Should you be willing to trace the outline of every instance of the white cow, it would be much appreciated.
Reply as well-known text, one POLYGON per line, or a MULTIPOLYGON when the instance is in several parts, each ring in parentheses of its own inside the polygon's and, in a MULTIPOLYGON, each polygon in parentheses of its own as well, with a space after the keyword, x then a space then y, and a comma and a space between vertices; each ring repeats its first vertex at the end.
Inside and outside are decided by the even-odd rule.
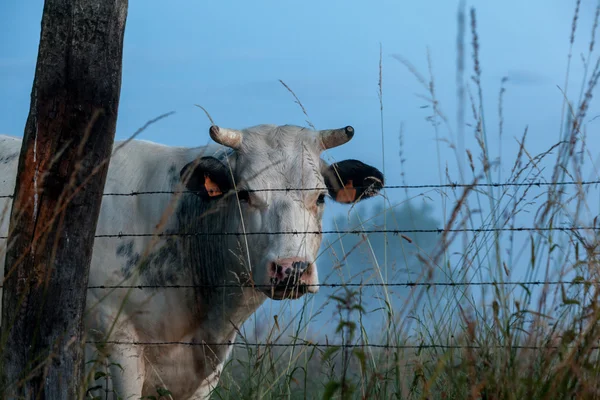
MULTIPOLYGON (((319 158, 323 150, 344 144, 353 137, 353 128, 315 131, 295 126, 261 125, 239 131, 211 126, 210 137, 221 146, 191 148, 169 147, 144 141, 133 141, 113 155, 104 192, 176 191, 187 188, 188 193, 176 195, 162 194, 142 194, 131 196, 104 196, 96 235, 123 234, 116 237, 96 237, 89 280, 90 286, 113 285, 189 285, 193 288, 89 289, 86 326, 89 340, 107 340, 121 342, 176 342, 221 343, 235 340, 237 328, 267 299, 297 299, 307 292, 316 293, 318 281, 315 259, 321 243, 321 225, 326 195, 341 203, 352 203, 376 194, 383 186, 383 175, 375 168, 352 159, 329 165, 319 158), (219 233, 255 233, 250 235, 175 235, 182 232, 219 233), (168 235, 158 238, 126 235, 154 233, 158 230, 168 235), (276 234, 281 232, 300 232, 296 234, 276 234), (291 191, 271 191, 285 188, 291 191)), ((132 345, 118 343, 105 347, 113 366, 110 371, 114 391, 123 399, 157 394, 156 387, 167 388, 175 399, 206 399, 218 381, 221 369, 231 350, 230 346, 132 345)), ((0 135, 0 194, 13 193, 21 139, 0 135)), ((0 236, 6 236, 9 221, 5 218, 0 227, 0 236)), ((86 349, 86 358, 94 358, 95 347, 86 349)), ((0 200, 0 213, 8 200, 0 200)), ((4 268, 4 255, 0 254, 0 267, 4 268)))

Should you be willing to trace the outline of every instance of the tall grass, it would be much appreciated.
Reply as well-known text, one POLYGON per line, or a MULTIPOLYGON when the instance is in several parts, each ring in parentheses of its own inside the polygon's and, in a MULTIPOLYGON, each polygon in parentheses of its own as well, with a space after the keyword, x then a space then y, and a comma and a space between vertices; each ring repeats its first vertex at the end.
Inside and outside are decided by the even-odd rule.
MULTIPOLYGON (((458 15, 457 104, 457 137, 437 100, 429 53, 429 78, 423 77, 409 61, 397 57, 427 90, 433 111, 430 120, 437 138, 444 127, 459 143, 450 143, 455 152, 461 181, 471 185, 442 192, 445 228, 451 229, 495 228, 492 232, 442 233, 433 253, 415 252, 425 272, 416 280, 427 282, 440 270, 456 287, 419 286, 406 288, 401 300, 389 301, 393 296, 384 285, 378 297, 383 323, 380 338, 365 335, 366 314, 373 313, 364 306, 360 288, 342 288, 328 299, 337 305, 336 337, 324 337, 315 332, 303 346, 294 331, 260 336, 265 345, 235 348, 212 398, 304 398, 495 399, 517 399, 600 398, 599 324, 599 260, 598 223, 590 202, 590 193, 597 185, 563 185, 563 181, 585 182, 583 161, 595 152, 586 143, 589 106, 600 78, 600 60, 594 51, 600 4, 596 10, 588 54, 584 55, 584 77, 577 99, 568 100, 564 84, 564 115, 558 143, 547 142, 547 150, 535 155, 527 149, 527 128, 522 133, 517 154, 506 156, 500 150, 505 139, 503 106, 506 78, 502 79, 497 108, 498 128, 487 127, 479 52, 486 44, 479 41, 475 9, 468 14, 461 8, 458 15), (469 84, 464 81, 466 31, 470 31, 472 78, 469 84), (478 149, 470 150, 465 147, 466 122, 469 118, 478 149), (502 229, 526 226, 528 220, 536 229, 524 237, 502 229), (499 166, 503 161, 511 165, 509 175, 503 178, 499 166), (548 227, 592 227, 567 231, 547 231, 548 227), (490 158, 494 144, 499 144, 499 159, 490 158), (501 181, 512 185, 482 185, 501 181), (543 187, 530 182, 545 182, 543 187)), ((577 1, 569 41, 571 49, 576 39, 579 5, 577 1)), ((442 183, 456 182, 440 164, 442 183)), ((570 49, 565 83, 569 81, 572 53, 570 49)), ((398 245, 402 238, 390 238, 390 246, 398 245)), ((393 229, 394 221, 384 222, 393 229)))

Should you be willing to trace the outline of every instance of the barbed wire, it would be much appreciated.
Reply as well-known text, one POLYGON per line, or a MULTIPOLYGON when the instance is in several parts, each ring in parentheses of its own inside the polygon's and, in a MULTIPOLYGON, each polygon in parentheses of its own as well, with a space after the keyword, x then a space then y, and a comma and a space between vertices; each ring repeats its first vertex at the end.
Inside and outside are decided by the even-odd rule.
MULTIPOLYGON (((471 184, 459 183, 437 184, 405 185, 392 185, 382 186, 382 189, 425 189, 448 188, 483 187, 526 187, 536 186, 540 187, 544 186, 561 185, 587 185, 600 184, 600 180, 594 181, 581 181, 583 182, 569 181, 556 182, 536 181, 527 183, 523 182, 486 183, 477 183, 471 184)), ((137 192, 123 193, 113 192, 105 193, 104 196, 132 196, 150 194, 166 194, 189 193, 198 193, 194 191, 135 191, 137 192)), ((262 192, 279 192, 302 191, 309 191, 322 190, 322 187, 313 187, 309 188, 276 188, 254 189, 247 190, 247 192, 253 193, 262 192)), ((354 186, 355 189, 367 189, 371 186, 354 186)))
MULTIPOLYGON (((543 181, 521 182, 475 183, 468 184, 464 183, 431 184, 411 185, 391 185, 383 186, 382 189, 430 189, 453 188, 478 187, 530 187, 535 186, 539 187, 556 185, 560 186, 577 185, 591 185, 600 184, 600 180, 594 180, 592 181, 571 181, 551 182, 543 181)), ((158 190, 154 191, 111 192, 104 193, 103 196, 132 196, 145 195, 164 194, 199 193, 196 191, 161 191, 158 190)), ((302 191, 309 191, 322 190, 322 187, 315 188, 271 188, 246 190, 251 193, 258 192, 279 192, 302 191)), ((0 198, 14 198, 12 194, 0 195, 0 198)), ((355 186, 356 189, 366 189, 370 186, 355 186)))
MULTIPOLYGON (((456 233, 515 232, 533 232, 560 231, 564 232, 585 230, 600 231, 600 227, 591 226, 587 227, 581 226, 575 226, 571 227, 514 227, 492 228, 461 228, 445 229, 441 228, 425 229, 382 229, 360 230, 353 229, 345 230, 303 231, 285 231, 263 232, 167 232, 145 233, 124 233, 120 232, 115 234, 97 234, 94 238, 117 238, 140 237, 190 237, 213 236, 239 236, 272 235, 313 235, 336 234, 350 234, 354 235, 385 234, 401 235, 415 233, 434 233, 441 234, 445 232, 456 233)), ((8 239, 8 236, 0 236, 0 239, 8 239)))
MULTIPOLYGON (((468 349, 516 349, 529 350, 571 348, 578 348, 574 346, 540 345, 455 345, 433 344, 400 345, 386 344, 372 344, 368 343, 360 344, 355 344, 341 343, 343 344, 305 342, 299 343, 258 343, 236 342, 225 342, 209 343, 197 342, 175 341, 87 341, 86 344, 101 345, 128 345, 157 346, 174 345, 197 346, 213 346, 211 347, 224 346, 257 347, 282 347, 286 348, 293 347, 341 348, 349 348, 353 349, 358 348, 408 349, 445 349, 449 350, 468 349)), ((587 348, 593 350, 599 350, 600 346, 592 346, 587 348)))
MULTIPOLYGON (((319 287, 336 288, 357 287, 361 288, 372 287, 429 287, 434 286, 451 287, 474 286, 523 286, 556 285, 600 285, 600 281, 584 280, 579 279, 571 281, 545 281, 539 280, 494 282, 496 281, 476 282, 416 282, 410 281, 402 282, 380 283, 332 283, 310 284, 301 285, 303 287, 319 287)), ((247 283, 223 283, 221 284, 201 284, 179 285, 174 284, 170 285, 98 285, 88 286, 88 289, 179 289, 204 288, 237 288, 244 287, 260 289, 271 289, 272 285, 266 285, 247 283)), ((296 287, 290 287, 290 291, 296 290, 296 287)))
MULTIPOLYGON (((600 281, 577 279, 570 281, 561 280, 551 281, 536 280, 520 281, 509 281, 499 282, 495 281, 473 282, 416 282, 412 281, 383 283, 334 283, 304 284, 300 286, 306 288, 312 287, 341 288, 398 287, 456 287, 479 286, 534 286, 547 285, 551 286, 562 285, 600 285, 600 281)), ((177 284, 153 285, 92 285, 88 286, 88 290, 107 289, 183 289, 220 288, 241 288, 272 289, 271 285, 263 284, 243 283, 202 284, 187 284, 181 285, 177 284)), ((297 287, 290 286, 289 291, 297 290, 297 287)), ((4 288, 0 284, 0 289, 4 288)))
POLYGON ((286 231, 264 232, 172 232, 150 233, 139 234, 129 233, 107 234, 100 234, 94 237, 99 238, 143 237, 167 237, 174 236, 178 237, 203 236, 243 236, 266 235, 308 235, 337 234, 377 234, 382 233, 400 235, 410 233, 434 233, 441 234, 445 232, 468 232, 473 233, 510 231, 511 232, 545 231, 567 231, 588 230, 599 231, 600 227, 505 227, 503 228, 467 228, 445 229, 440 228, 430 229, 385 229, 357 230, 353 229, 347 230, 304 231, 286 231))

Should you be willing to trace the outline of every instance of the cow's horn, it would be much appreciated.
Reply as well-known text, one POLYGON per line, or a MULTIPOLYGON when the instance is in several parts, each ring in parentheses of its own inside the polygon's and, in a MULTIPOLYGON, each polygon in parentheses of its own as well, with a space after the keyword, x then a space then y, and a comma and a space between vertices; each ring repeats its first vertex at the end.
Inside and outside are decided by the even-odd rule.
POLYGON ((216 142, 222 145, 235 149, 239 149, 241 145, 243 135, 241 131, 225 128, 221 128, 215 125, 210 127, 209 133, 211 138, 216 142))
POLYGON ((318 131, 319 137, 323 147, 323 149, 328 149, 336 147, 344 144, 351 140, 354 134, 354 130, 352 126, 348 126, 344 128, 328 130, 324 130, 318 131))

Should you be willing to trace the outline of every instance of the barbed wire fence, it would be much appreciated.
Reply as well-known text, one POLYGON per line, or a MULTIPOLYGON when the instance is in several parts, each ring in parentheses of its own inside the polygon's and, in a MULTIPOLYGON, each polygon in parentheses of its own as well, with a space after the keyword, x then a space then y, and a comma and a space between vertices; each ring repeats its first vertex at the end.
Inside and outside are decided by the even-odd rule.
MULTIPOLYGON (((186 346, 228 346, 280 348, 301 347, 348 349, 367 348, 402 350, 442 349, 446 350, 509 348, 517 350, 550 350, 565 349, 565 346, 549 345, 520 345, 509 343, 505 345, 441 344, 422 343, 414 344, 338 343, 317 343, 305 340, 291 343, 269 343, 232 341, 220 342, 168 341, 144 341, 90 340, 86 344, 98 345, 163 346, 181 345, 186 346)), ((303 231, 250 232, 168 232, 97 234, 95 238, 175 237, 230 236, 277 235, 321 235, 328 234, 357 235, 386 234, 399 235, 419 233, 438 233, 529 232, 559 231, 564 232, 586 230, 595 232, 600 231, 600 226, 554 226, 548 227, 455 228, 447 229, 442 228, 430 229, 366 229, 303 231)), ((463 282, 449 282, 441 281, 423 282, 415 281, 368 283, 324 283, 303 285, 307 287, 342 288, 393 287, 463 287, 486 286, 546 286, 569 285, 600 285, 600 281, 594 280, 575 279, 570 281, 566 280, 479 281, 463 282)), ((591 186, 600 184, 600 179, 589 181, 570 181, 552 182, 542 181, 462 184, 462 183, 409 185, 384 185, 381 189, 441 189, 509 187, 591 186)), ((204 285, 166 285, 89 285, 88 290, 139 289, 180 289, 217 288, 245 288, 267 289, 272 286, 241 282, 204 285)), ((104 197, 129 197, 147 195, 164 195, 193 194, 197 192, 186 190, 179 191, 150 191, 108 192, 103 194, 104 197)), ((324 188, 270 188, 247 190, 249 192, 282 192, 322 190, 324 188)), ((0 199, 13 199, 13 194, 2 194, 0 199)), ((592 346, 590 350, 599 350, 600 346, 592 346)), ((8 236, 0 236, 0 239, 8 240, 8 236)), ((566 348, 577 348, 571 345, 566 348)))
MULTIPOLYGON (((566 181, 554 182, 542 181, 520 182, 476 183, 467 184, 461 183, 435 184, 409 185, 383 185, 381 189, 427 189, 460 188, 474 188, 479 187, 483 188, 496 187, 536 187, 559 186, 587 186, 600 184, 600 180, 591 180, 589 181, 566 181)), ((103 196, 133 196, 144 195, 165 194, 198 193, 194 191, 183 190, 181 191, 142 191, 120 192, 108 192, 103 194, 103 196)), ((302 191, 311 191, 324 189, 322 188, 275 188, 247 190, 249 192, 279 192, 302 191)), ((13 198, 13 194, 2 194, 0 198, 13 198)), ((355 186, 358 189, 363 189, 367 187, 355 186)))
MULTIPOLYGON (((388 234, 401 235, 407 233, 436 233, 440 234, 445 232, 458 233, 463 232, 472 233, 495 232, 527 232, 550 231, 576 231, 581 230, 600 231, 600 227, 589 226, 585 227, 517 227, 495 228, 487 228, 425 229, 383 229, 361 230, 333 230, 311 231, 286 231, 264 232, 174 232, 136 233, 98 234, 94 238, 120 238, 143 237, 190 237, 213 236, 236 236, 240 237, 247 236, 266 235, 270 236, 275 235, 307 235, 340 234, 366 235, 373 234, 388 234)), ((7 239, 7 236, 0 236, 0 239, 7 239)))
MULTIPOLYGON (((353 344, 344 343, 340 344, 304 342, 300 343, 261 343, 239 342, 219 342, 215 343, 207 342, 196 342, 174 341, 155 342, 135 341, 130 342, 124 341, 87 341, 88 344, 136 345, 155 346, 167 346, 174 345, 219 347, 220 346, 261 347, 281 348, 298 347, 333 348, 345 349, 370 348, 384 349, 407 350, 436 349, 454 350, 469 349, 503 349, 509 347, 512 349, 525 350, 537 350, 544 349, 548 350, 569 349, 575 349, 575 346, 539 345, 515 345, 511 344, 503 345, 455 345, 433 344, 400 345, 386 344, 373 344, 369 343, 353 344)), ((594 350, 600 349, 600 346, 590 346, 589 349, 594 350)))

